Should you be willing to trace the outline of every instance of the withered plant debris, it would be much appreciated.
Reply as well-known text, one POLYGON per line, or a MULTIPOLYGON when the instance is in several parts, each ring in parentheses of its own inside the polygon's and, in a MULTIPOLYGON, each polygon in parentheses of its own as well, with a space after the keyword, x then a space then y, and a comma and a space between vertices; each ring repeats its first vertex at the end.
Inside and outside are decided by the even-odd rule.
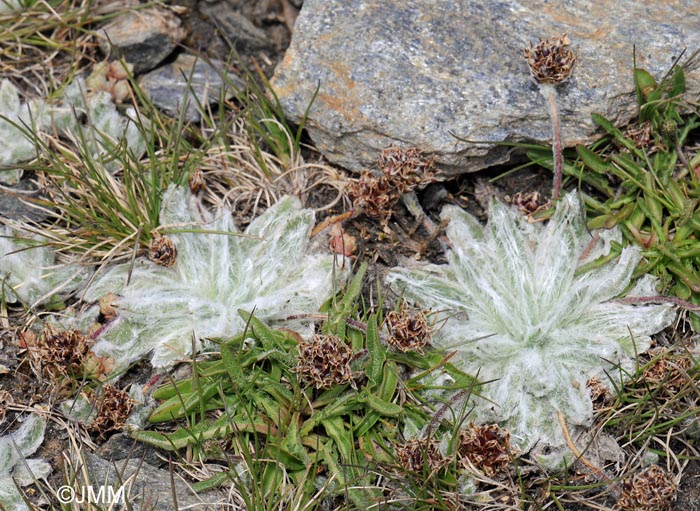
POLYGON ((350 364, 354 356, 351 347, 335 335, 324 335, 316 334, 309 340, 302 340, 298 346, 298 363, 295 370, 302 382, 320 389, 329 388, 335 385, 347 384, 352 382, 352 370, 350 364))
POLYGON ((8 406, 14 405, 15 403, 14 399, 12 395, 9 391, 2 389, 0 392, 0 426, 4 422, 6 417, 8 406))
POLYGON ((99 311, 100 315, 104 318, 105 322, 111 321, 117 317, 118 311, 116 304, 118 301, 118 297, 113 293, 109 292, 98 300, 99 307, 99 311))
POLYGON ((165 267, 170 267, 175 264, 177 257, 177 250, 175 245, 169 237, 158 233, 154 233, 149 244, 148 258, 155 263, 165 267))
POLYGON ((556 95, 555 86, 570 77, 576 60, 575 54, 565 46, 570 46, 569 36, 565 35, 542 41, 534 48, 530 47, 523 50, 532 75, 539 85, 540 92, 547 101, 549 108, 552 125, 552 145, 554 169, 554 181, 552 197, 555 201, 560 198, 563 175, 563 162, 560 119, 556 101, 556 95))
POLYGON ((368 169, 362 170, 359 178, 350 180, 348 184, 349 195, 353 203, 354 208, 361 210, 370 218, 379 219, 383 227, 387 225, 395 206, 403 194, 409 193, 430 183, 435 181, 435 165, 433 159, 426 158, 417 148, 392 148, 384 149, 378 161, 379 173, 368 169))
POLYGON ((460 433, 460 442, 457 454, 458 460, 464 464, 466 469, 472 465, 490 477, 504 470, 513 458, 510 443, 510 433, 495 424, 476 426, 472 423, 460 433))
POLYGON ((677 394, 682 387, 688 382, 688 372, 692 366, 692 361, 688 356, 682 354, 677 356, 671 355, 667 350, 663 349, 653 354, 659 357, 654 359, 649 366, 644 369, 643 374, 643 380, 654 389, 658 389, 659 393, 663 395, 670 396, 677 394))
MULTIPOLYGON (((651 121, 648 120, 641 123, 632 123, 628 125, 624 133, 625 138, 631 139, 635 146, 640 149, 645 149, 648 155, 654 154, 660 150, 666 150, 662 145, 656 145, 653 135, 653 126, 651 121)), ((627 151, 624 147, 620 144, 621 149, 627 151)))
POLYGON ((590 390, 591 395, 591 399, 595 408, 597 408, 601 405, 608 401, 612 396, 612 395, 606 386, 602 383, 600 379, 595 377, 589 379, 586 383, 586 387, 590 390))
POLYGON ((334 223, 329 232, 330 239, 329 242, 329 249, 332 254, 339 254, 348 257, 353 257, 357 250, 357 242, 356 238, 345 231, 340 223, 334 223))
POLYGON ((395 446, 395 451, 398 462, 407 471, 420 473, 426 468, 432 473, 438 472, 450 463, 451 458, 446 456, 440 451, 438 439, 430 438, 414 438, 401 445, 395 446))
POLYGON ((387 312, 385 324, 389 334, 387 341, 390 346, 402 352, 415 351, 422 353, 425 346, 430 343, 432 337, 431 328, 423 311, 419 310, 411 311, 404 301, 401 306, 400 310, 387 312))
POLYGON ((540 41, 533 49, 532 44, 527 48, 523 50, 524 56, 529 66, 532 76, 540 83, 557 84, 569 78, 572 72, 576 59, 576 55, 566 47, 571 44, 568 35, 564 35, 548 39, 540 39, 540 41))
POLYGON ((128 417, 134 405, 134 401, 126 392, 111 384, 106 384, 103 388, 102 396, 97 397, 96 401, 97 415, 89 425, 89 429, 97 434, 100 438, 104 438, 107 433, 121 430, 125 424, 128 417))
POLYGON ((651 465, 624 480, 622 487, 622 493, 617 502, 616 509, 624 511, 664 511, 669 510, 676 499, 677 493, 677 485, 673 478, 662 468, 657 465, 651 465))

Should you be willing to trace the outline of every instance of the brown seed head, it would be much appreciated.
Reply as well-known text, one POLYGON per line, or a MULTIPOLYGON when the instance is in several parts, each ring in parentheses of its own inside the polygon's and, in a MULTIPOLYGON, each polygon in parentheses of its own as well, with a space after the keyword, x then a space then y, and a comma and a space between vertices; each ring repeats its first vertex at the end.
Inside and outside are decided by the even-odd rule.
POLYGON ((435 181, 435 164, 433 159, 425 157, 423 153, 416 148, 405 148, 391 147, 384 150, 381 155, 378 162, 378 166, 382 173, 389 178, 392 185, 395 188, 401 193, 406 193, 435 181))
POLYGON ((89 429, 95 432, 102 438, 109 432, 121 430, 125 423, 133 407, 134 402, 127 393, 111 384, 104 385, 102 396, 98 398, 97 403, 98 412, 97 417, 89 424, 89 429))
POLYGON ((400 197, 400 192, 392 184, 391 179, 384 175, 378 177, 371 170, 363 170, 359 178, 350 180, 348 184, 348 192, 353 204, 354 208, 363 210, 366 215, 371 218, 379 219, 382 225, 387 225, 392 213, 393 209, 400 197))
POLYGON ((382 225, 386 226, 394 208, 402 194, 410 192, 427 184, 435 181, 435 165, 433 159, 425 157, 422 152, 415 148, 403 148, 391 147, 384 150, 381 154, 377 164, 380 173, 376 173, 369 170, 362 170, 359 179, 350 180, 348 185, 349 195, 355 208, 362 209, 368 217, 380 219, 382 225))
POLYGON ((41 368, 42 373, 52 380, 56 380, 63 376, 77 375, 81 373, 83 363, 90 350, 92 343, 91 339, 77 330, 60 330, 50 325, 46 325, 37 341, 37 345, 29 350, 41 368))
POLYGON ((352 371, 350 365, 354 355, 351 348, 337 336, 327 335, 314 335, 310 341, 302 340, 298 346, 298 364, 295 369, 301 381, 308 385, 312 385, 320 389, 327 388, 337 384, 344 384, 352 382, 352 371))
POLYGON ((149 251, 148 256, 150 260, 162 266, 169 267, 174 266, 177 256, 177 250, 171 239, 166 236, 154 233, 149 244, 149 251))
POLYGON ((387 342, 393 347, 402 352, 415 351, 422 353, 425 346, 431 342, 431 329, 424 312, 419 310, 411 312, 403 303, 400 311, 390 311, 386 316, 386 325, 389 335, 387 342))
POLYGON ((617 501, 616 509, 627 511, 665 511, 671 508, 676 499, 677 485, 673 479, 664 469, 657 465, 652 465, 627 478, 623 483, 622 493, 617 501))
POLYGON ((206 188, 206 184, 203 173, 201 169, 196 169, 190 176, 188 181, 189 187, 191 191, 195 195, 206 188))
POLYGON ((413 439, 402 445, 395 446, 395 450, 398 461, 403 468, 412 472, 421 472, 427 467, 431 473, 436 472, 444 467, 450 462, 450 458, 443 455, 440 451, 436 439, 413 439))
POLYGON ((458 459, 467 467, 471 464, 490 477, 503 470, 512 459, 510 443, 510 435, 508 431, 502 429, 496 424, 477 426, 471 424, 460 433, 460 442, 457 453, 458 459))
POLYGON ((532 76, 540 83, 557 84, 569 78, 572 72, 576 59, 576 55, 566 47, 570 45, 570 41, 567 35, 565 34, 561 36, 546 40, 542 40, 533 48, 531 43, 530 47, 523 50, 526 59, 530 68, 532 76))
POLYGON ((547 201, 538 191, 534 191, 530 192, 517 192, 510 198, 506 198, 512 205, 516 206, 521 213, 528 216, 533 215, 538 212, 551 206, 551 202, 547 201))

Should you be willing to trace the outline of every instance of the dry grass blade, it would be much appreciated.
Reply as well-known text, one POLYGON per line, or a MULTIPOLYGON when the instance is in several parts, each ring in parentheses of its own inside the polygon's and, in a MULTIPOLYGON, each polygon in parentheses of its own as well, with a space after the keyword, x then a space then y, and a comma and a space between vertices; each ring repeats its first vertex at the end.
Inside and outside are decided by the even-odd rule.
POLYGON ((25 89, 41 95, 54 88, 51 84, 66 83, 67 79, 76 73, 82 65, 90 60, 96 49, 87 26, 105 17, 95 13, 91 0, 63 0, 57 3, 50 3, 44 0, 30 1, 25 6, 16 10, 0 10, 0 25, 3 29, 0 33, 0 74, 13 79, 25 89))
MULTIPOLYGON (((335 198, 318 209, 329 209, 341 200, 346 181, 344 174, 331 166, 319 163, 306 163, 298 152, 292 152, 287 167, 277 156, 260 148, 252 139, 245 126, 245 121, 240 119, 232 122, 226 135, 226 144, 212 146, 205 155, 200 166, 207 184, 206 201, 218 207, 223 206, 236 210, 245 215, 256 216, 261 208, 265 208, 277 202, 281 196, 289 194, 301 197, 303 202, 313 189, 324 186, 335 191, 335 198)), ((266 122, 279 124, 280 131, 285 128, 276 121, 271 119, 266 122)), ((289 147, 294 148, 289 133, 289 147)))

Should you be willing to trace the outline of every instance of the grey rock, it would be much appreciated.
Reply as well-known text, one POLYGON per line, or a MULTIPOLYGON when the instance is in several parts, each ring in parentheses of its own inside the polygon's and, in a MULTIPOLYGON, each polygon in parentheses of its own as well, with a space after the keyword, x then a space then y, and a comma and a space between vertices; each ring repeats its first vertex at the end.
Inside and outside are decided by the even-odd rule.
POLYGON ((217 60, 212 60, 208 63, 192 55, 182 54, 172 63, 152 71, 141 78, 140 85, 154 104, 172 117, 178 117, 186 101, 184 119, 189 122, 197 122, 201 119, 200 106, 215 105, 220 100, 222 89, 226 90, 227 98, 234 92, 230 88, 243 89, 245 84, 239 77, 231 73, 226 73, 226 64, 217 60), (226 81, 221 76, 227 76, 226 81))
POLYGON ((139 442, 131 438, 126 433, 118 433, 109 437, 109 439, 95 450, 94 454, 101 458, 109 461, 116 460, 122 460, 128 458, 135 458, 157 466, 161 461, 155 448, 147 444, 139 442))
POLYGON ((31 204, 32 199, 38 199, 47 200, 41 194, 37 187, 31 180, 29 176, 25 174, 22 178, 19 183, 11 187, 0 186, 0 219, 19 220, 23 220, 33 222, 39 222, 49 217, 49 212, 44 208, 33 207, 31 204))
POLYGON ((112 495, 119 495, 119 490, 124 486, 124 502, 129 505, 121 507, 115 505, 112 509, 122 509, 158 511, 170 511, 174 509, 186 509, 196 511, 219 510, 224 499, 218 492, 210 491, 197 494, 193 492, 189 485, 175 473, 172 478, 169 471, 159 469, 137 458, 112 462, 90 453, 84 453, 84 459, 94 493, 104 487, 103 495, 109 495, 108 490, 112 489, 112 495), (177 498, 177 507, 173 502, 173 493, 177 498))
POLYGON ((123 57, 128 62, 134 65, 134 73, 140 73, 154 68, 167 57, 186 36, 186 32, 181 26, 181 20, 170 11, 156 7, 144 9, 133 10, 119 16, 98 31, 98 39, 100 47, 103 53, 119 58, 123 57))
POLYGON ((247 18, 242 14, 236 11, 232 5, 225 1, 214 3, 201 3, 199 6, 199 11, 208 17, 211 22, 218 28, 221 35, 227 41, 236 49, 256 50, 269 48, 270 43, 266 34, 263 30, 257 27, 247 18))
MULTIPOLYGON (((694 0, 671 3, 573 0, 567 2, 439 0, 306 0, 296 23, 292 43, 272 82, 287 116, 299 123, 318 86, 318 93, 307 122, 309 134, 324 156, 345 167, 356 170, 375 162, 381 150, 390 145, 413 145, 433 154, 440 168, 447 174, 469 172, 509 161, 511 149, 502 146, 469 144, 454 138, 450 132, 464 139, 491 142, 550 141, 551 129, 547 106, 530 74, 522 50, 540 39, 568 33, 578 59, 571 79, 557 87, 564 145, 590 142, 600 135, 590 117, 596 111, 616 122, 629 121, 636 112, 633 79, 633 48, 636 44, 637 65, 661 78, 684 47, 691 52, 700 47, 700 3, 694 0)), ((687 73, 688 88, 695 96, 700 89, 700 71, 687 73)))

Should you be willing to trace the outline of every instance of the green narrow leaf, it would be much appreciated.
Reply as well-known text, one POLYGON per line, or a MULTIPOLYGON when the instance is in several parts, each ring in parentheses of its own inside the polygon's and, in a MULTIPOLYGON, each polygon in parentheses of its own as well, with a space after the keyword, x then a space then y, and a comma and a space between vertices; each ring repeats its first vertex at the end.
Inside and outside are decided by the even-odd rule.
POLYGON ((653 76, 645 70, 637 67, 634 71, 634 81, 638 104, 641 106, 647 102, 649 94, 657 89, 657 84, 653 76))
POLYGON ((398 368, 394 362, 388 362, 383 366, 382 380, 378 396, 383 400, 390 401, 393 399, 398 383, 398 368))
POLYGON ((222 362, 232 384, 236 385, 246 381, 241 367, 237 359, 232 352, 232 348, 226 345, 222 345, 220 350, 222 362))
POLYGON ((209 382, 192 392, 174 396, 160 406, 153 412, 149 418, 149 422, 155 423, 167 421, 183 417, 191 412, 198 411, 201 405, 207 410, 208 401, 218 393, 218 382, 209 382))
POLYGON ((167 400, 179 394, 180 395, 192 392, 192 379, 187 379, 175 382, 170 382, 160 386, 153 392, 152 397, 157 400, 167 400))
POLYGON ((585 165, 590 169, 599 174, 607 174, 611 172, 611 166, 603 160, 596 154, 583 145, 577 145, 576 148, 577 153, 585 165))
POLYGON ((238 310, 238 314, 247 322, 252 333, 255 338, 262 343, 264 349, 271 349, 277 346, 277 339, 275 335, 275 332, 252 314, 242 310, 238 310))
POLYGON ((372 388, 378 387, 381 382, 383 370, 386 359, 386 350, 383 344, 381 343, 377 325, 377 319, 376 314, 371 314, 367 322, 366 345, 369 355, 369 361, 365 371, 372 388))
POLYGON ((396 417, 400 416, 403 411, 403 407, 399 405, 384 400, 378 396, 367 392, 366 401, 370 408, 383 416, 396 417))
POLYGON ((673 74, 671 81, 672 85, 668 93, 670 97, 680 96, 686 89, 686 83, 684 70, 682 66, 675 66, 673 74))
POLYGON ((340 324, 344 325, 345 318, 352 316, 357 300, 361 293, 363 281, 367 268, 367 264, 363 263, 346 288, 342 299, 336 304, 333 322, 333 326, 329 325, 331 329, 331 333, 335 333, 340 324))
POLYGON ((345 427, 345 423, 342 417, 334 417, 322 421, 321 424, 324 428, 329 438, 332 439, 341 456, 341 461, 347 464, 356 462, 354 451, 354 441, 352 432, 345 427))

